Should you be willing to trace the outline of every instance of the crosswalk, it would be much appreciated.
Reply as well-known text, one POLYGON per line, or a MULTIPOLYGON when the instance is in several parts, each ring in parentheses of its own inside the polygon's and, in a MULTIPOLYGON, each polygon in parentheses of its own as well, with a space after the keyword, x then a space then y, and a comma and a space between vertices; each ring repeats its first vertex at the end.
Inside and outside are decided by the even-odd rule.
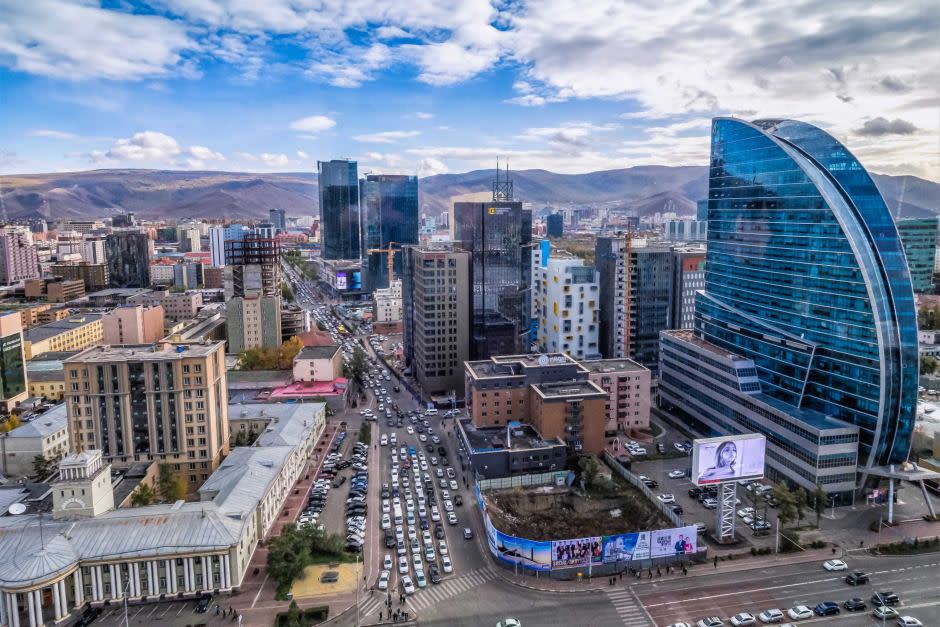
MULTIPOLYGON (((462 575, 447 578, 439 584, 429 584, 427 588, 417 591, 415 595, 408 598, 405 608, 419 612, 446 599, 454 597, 466 591, 495 579, 498 575, 492 567, 488 567, 474 570, 462 575)), ((384 609, 387 597, 384 593, 374 595, 360 604, 360 612, 363 617, 375 614, 384 609)))
POLYGON ((621 619, 626 627, 650 627, 652 624, 648 616, 644 611, 631 591, 627 589, 606 590, 607 595, 621 619))
POLYGON ((360 612, 363 617, 368 616, 371 614, 376 613, 381 609, 386 609, 384 604, 387 599, 387 595, 383 592, 374 594, 373 596, 363 602, 360 606, 360 612))

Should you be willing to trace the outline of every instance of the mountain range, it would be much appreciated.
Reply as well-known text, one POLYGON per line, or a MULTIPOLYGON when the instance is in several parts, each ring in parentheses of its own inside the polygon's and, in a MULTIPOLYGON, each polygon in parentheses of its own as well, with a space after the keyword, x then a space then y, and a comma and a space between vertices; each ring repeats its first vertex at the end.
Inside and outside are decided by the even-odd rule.
MULTIPOLYGON (((269 208, 284 208, 289 216, 312 215, 318 212, 318 190, 316 173, 279 173, 275 174, 125 169, 107 169, 81 172, 0 176, 0 217, 7 220, 44 217, 53 220, 104 217, 128 210, 145 219, 178 219, 193 218, 221 220, 267 218, 269 208)), ((634 212, 641 217, 670 210, 680 215, 694 214, 696 202, 707 193, 707 166, 639 166, 580 174, 561 174, 543 170, 512 171, 515 199, 533 203, 536 209, 577 205, 604 206, 616 211, 634 212)), ((895 218, 928 217, 940 214, 940 184, 916 177, 872 174, 895 218)), ((433 216, 448 209, 454 196, 490 190, 496 172, 492 169, 424 177, 419 181, 421 211, 433 216)))

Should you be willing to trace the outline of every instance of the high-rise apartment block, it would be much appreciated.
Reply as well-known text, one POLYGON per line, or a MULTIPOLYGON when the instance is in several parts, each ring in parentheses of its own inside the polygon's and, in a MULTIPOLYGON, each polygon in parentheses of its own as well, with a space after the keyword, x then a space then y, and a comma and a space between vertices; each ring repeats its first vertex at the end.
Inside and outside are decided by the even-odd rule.
POLYGON ((3 412, 8 413, 28 397, 28 385, 21 316, 18 312, 2 312, 0 316, 0 408, 3 412))
POLYGON ((589 379, 608 394, 606 431, 610 436, 619 433, 629 433, 648 429, 651 405, 651 371, 631 359, 606 359, 604 360, 586 361, 580 362, 589 372, 589 379))
POLYGON ((279 244, 276 238, 254 233, 247 233, 239 240, 225 240, 225 256, 226 260, 225 279, 225 292, 226 298, 249 295, 257 293, 267 296, 280 295, 280 273, 279 244))
POLYGON ((470 274, 471 298, 469 313, 471 328, 471 358, 476 360, 498 355, 526 353, 530 350, 532 217, 530 209, 524 209, 521 202, 509 200, 494 200, 486 202, 455 202, 454 207, 454 232, 457 245, 471 254, 470 274))
POLYGON ((152 243, 147 234, 143 232, 132 230, 126 231, 115 231, 106 237, 105 244, 109 274, 110 286, 116 288, 143 288, 148 286, 150 282, 149 273, 149 260, 152 253, 152 243))
POLYGON ((908 460, 916 410, 918 378, 918 339, 912 286, 899 233, 873 180, 852 154, 832 136, 812 125, 789 120, 760 120, 753 122, 720 117, 713 122, 709 192, 709 231, 705 289, 697 294, 694 329, 662 333, 659 403, 686 421, 689 429, 704 436, 758 432, 767 436, 766 474, 812 491, 818 484, 841 503, 852 502, 854 489, 891 475, 890 466, 908 460))
POLYGON ((937 250, 938 226, 938 218, 930 218, 901 220, 897 222, 897 229, 901 238, 914 291, 918 293, 934 293, 933 276, 937 250))
POLYGON ((361 226, 359 187, 356 161, 342 160, 318 161, 318 174, 320 213, 321 247, 323 259, 361 259, 361 226))
POLYGON ((154 460, 171 464, 189 483, 190 490, 195 490, 219 464, 229 449, 228 407, 223 342, 169 342, 155 345, 97 346, 64 360, 70 438, 75 452, 98 449, 106 460, 118 467, 125 467, 134 462, 154 460))
POLYGON ((37 252, 27 236, 17 231, 11 232, 0 232, 0 284, 9 285, 40 276, 39 263, 37 252))
POLYGON ((564 215, 558 211, 554 213, 550 214, 546 217, 546 236, 552 238, 559 238, 563 237, 564 231, 564 215))
POLYGON ((694 319, 695 293, 705 288, 705 273, 706 253, 705 248, 689 247, 675 249, 676 260, 675 265, 675 286, 673 292, 673 306, 672 323, 675 328, 692 328, 694 319))
POLYGON ((694 241, 705 241, 707 236, 707 229, 708 225, 707 221, 697 220, 670 220, 665 223, 664 232, 666 239, 673 241, 693 242, 694 241))
MULTIPOLYGON (((379 252, 393 244, 393 249, 399 249, 404 245, 418 244, 418 181, 416 176, 396 175, 367 175, 360 182, 363 217, 362 221, 364 269, 364 287, 368 292, 389 287, 388 264, 388 252, 379 252)), ((401 254, 393 253, 393 271, 396 276, 401 276, 401 254)))
POLYGON ((68 280, 81 280, 84 284, 86 293, 107 289, 110 282, 110 277, 107 264, 103 263, 89 263, 84 262, 75 264, 68 263, 64 264, 53 264, 50 271, 52 275, 61 277, 68 280))
POLYGON ((107 259, 105 241, 105 236, 89 235, 84 235, 81 244, 81 251, 82 261, 89 264, 107 264, 107 259))
POLYGON ((598 339, 599 328, 598 311, 600 299, 595 270, 581 259, 561 250, 550 250, 549 254, 545 256, 546 247, 539 246, 539 263, 533 263, 532 278, 532 291, 533 313, 537 320, 536 342, 541 352, 563 352, 578 360, 600 358, 598 339))
POLYGON ((228 346, 228 353, 239 353, 251 348, 277 348, 282 340, 280 296, 251 295, 230 298, 226 304, 226 315, 228 346))
POLYGON ((269 221, 278 233, 282 233, 287 231, 287 225, 286 210, 278 208, 269 209, 269 221))
POLYGON ((599 344, 605 358, 630 358, 656 372, 658 357, 659 334, 662 330, 674 328, 674 300, 676 256, 671 247, 635 246, 631 235, 623 237, 598 237, 595 248, 595 262, 599 275, 600 307, 599 344))
POLYGON ((463 389, 463 362, 470 358, 470 282, 469 277, 470 253, 454 248, 436 249, 408 246, 403 249, 402 311, 405 361, 426 398, 445 397, 453 393, 459 398, 463 389))

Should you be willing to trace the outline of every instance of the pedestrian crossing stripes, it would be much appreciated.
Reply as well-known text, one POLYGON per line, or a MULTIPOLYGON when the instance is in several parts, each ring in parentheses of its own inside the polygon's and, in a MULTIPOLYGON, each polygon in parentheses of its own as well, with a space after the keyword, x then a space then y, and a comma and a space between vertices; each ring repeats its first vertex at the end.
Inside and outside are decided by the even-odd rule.
POLYGON ((640 605, 638 601, 631 591, 626 589, 618 589, 605 591, 612 604, 626 627, 650 627, 652 623, 646 613, 640 605))
POLYGON ((448 579, 437 585, 431 584, 407 600, 406 607, 419 612, 438 603, 462 593, 468 590, 482 585, 496 578, 497 574, 489 568, 468 571, 466 574, 448 579))
POLYGON ((360 612, 362 616, 367 616, 371 614, 376 613, 381 609, 385 608, 384 603, 387 599, 387 593, 383 592, 380 594, 374 594, 371 598, 367 599, 362 603, 360 605, 360 612))

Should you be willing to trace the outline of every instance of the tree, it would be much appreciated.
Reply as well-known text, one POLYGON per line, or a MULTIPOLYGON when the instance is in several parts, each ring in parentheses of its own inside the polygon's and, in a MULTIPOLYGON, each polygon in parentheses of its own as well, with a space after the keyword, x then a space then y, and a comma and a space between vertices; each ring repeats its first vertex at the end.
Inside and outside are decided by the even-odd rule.
POLYGON ((165 502, 174 502, 178 500, 182 500, 186 498, 188 490, 186 483, 180 475, 176 473, 172 465, 168 463, 160 464, 158 478, 158 482, 157 486, 160 499, 165 502))
POLYGON ((247 440, 245 431, 239 431, 236 435, 234 439, 234 446, 246 446, 247 440))
POLYGON ((7 433, 20 426, 20 421, 18 415, 11 415, 4 421, 0 425, 0 433, 7 433))
POLYGON ((298 337, 293 336, 281 344, 278 349, 277 364, 277 368, 283 370, 292 369, 294 360, 304 347, 303 343, 298 337))
POLYGON ((781 524, 786 525, 797 519, 796 502, 796 498, 793 492, 789 490, 786 484, 782 481, 773 487, 774 496, 779 503, 778 510, 778 519, 781 524))
POLYGON ((802 487, 798 487, 794 493, 794 498, 797 518, 801 526, 802 521, 805 517, 805 511, 808 505, 808 496, 806 492, 802 487))
POLYGON ((348 378, 362 379, 361 378, 368 368, 366 354, 358 344, 354 349, 353 354, 347 369, 350 376, 348 378))
POLYGON ((591 456, 583 456, 579 461, 579 466, 582 472, 582 476, 586 487, 591 488, 596 484, 599 473, 600 470, 596 459, 591 456))
POLYGON ((238 355, 240 369, 245 371, 268 370, 287 370, 293 368, 293 360, 303 347, 303 342, 295 336, 281 344, 277 349, 257 347, 249 348, 238 355))
POLYGON ((134 507, 146 506, 152 504, 156 499, 156 493, 151 485, 146 483, 140 483, 131 496, 131 505, 134 507))
POLYGON ((33 475, 40 478, 45 478, 49 473, 49 460, 42 455, 36 455, 33 460, 33 475))
POLYGON ((268 574, 281 586, 287 586, 299 576, 310 561, 310 543, 303 533, 299 532, 295 527, 290 526, 285 528, 281 535, 270 541, 268 546, 267 569, 268 574))
POLYGON ((940 361, 933 357, 924 355, 920 359, 920 373, 923 375, 931 375, 935 373, 940 365, 940 361))
POLYGON ((816 516, 816 526, 818 527, 828 499, 828 495, 821 485, 817 483, 815 489, 813 497, 813 506, 816 516))
POLYGON ((297 605, 296 601, 292 600, 288 610, 282 617, 283 620, 278 624, 282 627, 304 627, 303 614, 297 605))
POLYGON ((281 296, 284 301, 289 301, 293 300, 293 294, 290 287, 286 282, 281 282, 281 296))

